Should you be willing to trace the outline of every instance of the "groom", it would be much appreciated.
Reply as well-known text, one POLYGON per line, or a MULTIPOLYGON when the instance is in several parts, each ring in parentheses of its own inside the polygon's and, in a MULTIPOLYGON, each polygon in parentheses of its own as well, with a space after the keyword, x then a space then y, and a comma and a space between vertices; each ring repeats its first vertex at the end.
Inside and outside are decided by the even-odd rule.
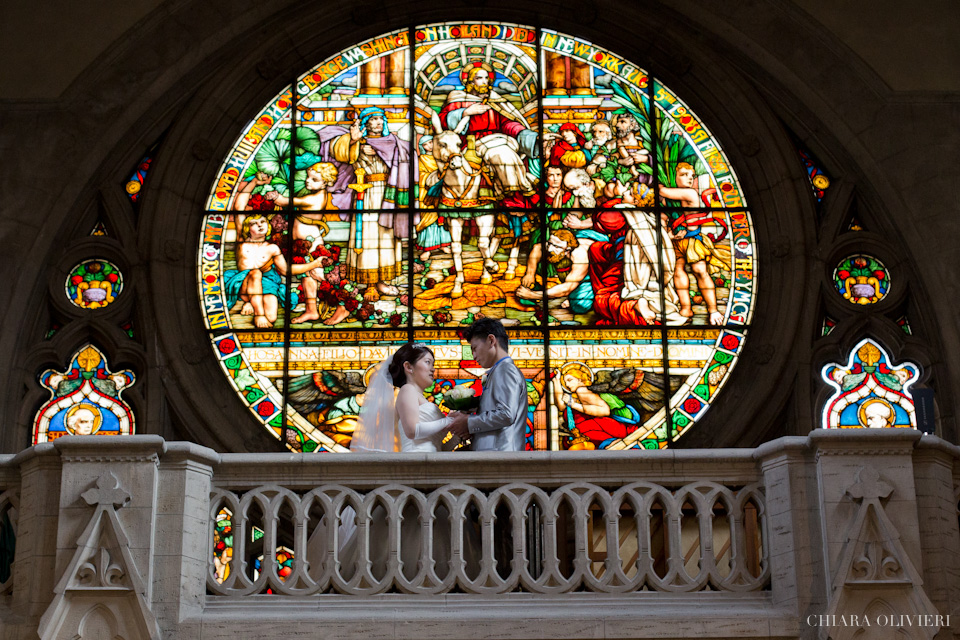
POLYGON ((487 369, 478 414, 470 416, 456 411, 450 414, 453 420, 449 431, 460 437, 472 436, 473 451, 523 451, 525 447, 526 420, 528 408, 526 382, 521 372, 507 353, 509 342, 505 329, 499 320, 484 318, 475 322, 466 332, 466 339, 470 343, 473 356, 480 366, 487 369))

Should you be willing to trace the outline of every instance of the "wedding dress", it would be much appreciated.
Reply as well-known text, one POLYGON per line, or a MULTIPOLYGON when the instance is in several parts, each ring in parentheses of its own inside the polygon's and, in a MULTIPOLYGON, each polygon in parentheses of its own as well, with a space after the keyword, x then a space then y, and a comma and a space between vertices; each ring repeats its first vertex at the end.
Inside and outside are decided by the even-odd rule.
MULTIPOLYGON (((427 402, 419 405, 417 431, 425 434, 419 438, 409 438, 401 427, 398 431, 401 453, 438 453, 450 422, 435 404, 427 402)), ((420 514, 416 505, 408 502, 403 512, 400 527, 400 557, 403 575, 408 579, 413 579, 427 559, 421 557, 421 518, 426 518, 428 514, 420 514)), ((371 573, 378 582, 386 575, 388 557, 388 542, 389 529, 386 510, 380 504, 372 511, 369 530, 371 573)), ((434 571, 441 581, 450 572, 451 542, 451 528, 450 515, 445 504, 435 506, 432 536, 434 571)), ((347 581, 356 573, 360 556, 361 537, 354 524, 351 531, 341 531, 348 536, 340 552, 341 574, 347 581)), ((467 565, 467 576, 475 575, 479 566, 480 544, 479 536, 468 519, 465 525, 463 552, 467 565)))
POLYGON ((440 430, 433 433, 426 433, 421 439, 410 439, 402 428, 398 430, 401 448, 401 453, 427 453, 439 451, 443 437, 447 433, 446 428, 451 422, 436 405, 430 402, 426 402, 419 405, 418 412, 418 426, 432 425, 421 431, 434 431, 435 428, 440 430), (442 419, 445 424, 438 424, 442 419))

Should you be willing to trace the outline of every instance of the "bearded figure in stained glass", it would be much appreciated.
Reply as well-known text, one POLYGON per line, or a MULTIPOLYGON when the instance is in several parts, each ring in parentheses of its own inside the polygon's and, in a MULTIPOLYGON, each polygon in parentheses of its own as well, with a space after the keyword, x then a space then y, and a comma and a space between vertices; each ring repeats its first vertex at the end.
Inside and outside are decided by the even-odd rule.
MULTIPOLYGON (((585 168, 588 174, 596 180, 601 190, 607 184, 617 179, 618 153, 616 141, 613 136, 610 123, 604 119, 593 121, 590 127, 591 138, 584 143, 584 149, 592 155, 585 168)), ((626 175, 621 177, 626 180, 626 175)))
POLYGON ((464 154, 467 160, 484 166, 490 174, 494 200, 501 200, 508 194, 515 192, 528 195, 536 190, 523 159, 538 157, 538 134, 530 129, 525 118, 515 106, 491 87, 496 75, 492 67, 484 62, 473 62, 465 67, 460 76, 464 89, 450 91, 440 112, 440 118, 446 130, 459 130, 464 132, 464 154))
POLYGON ((323 179, 324 190, 330 192, 330 205, 323 207, 342 210, 357 209, 357 215, 342 213, 341 220, 350 220, 346 274, 347 279, 367 287, 364 298, 373 302, 382 295, 392 297, 400 295, 394 282, 400 275, 399 263, 402 258, 401 239, 410 235, 408 216, 392 214, 389 210, 407 206, 410 186, 409 145, 390 130, 386 112, 378 106, 369 106, 361 109, 349 130, 337 125, 326 126, 315 133, 317 153, 307 150, 296 157, 295 167, 299 170, 315 168, 318 163, 332 163, 336 168, 336 179, 331 183, 323 179))
POLYGON ((562 228, 551 233, 547 242, 548 258, 546 269, 546 278, 543 277, 541 261, 542 249, 539 243, 532 245, 527 261, 526 270, 516 294, 521 303, 533 305, 542 300, 544 294, 536 283, 538 274, 543 282, 556 282, 547 288, 546 295, 549 300, 563 300, 560 304, 562 308, 568 308, 575 314, 589 313, 593 305, 594 293, 589 274, 589 248, 595 241, 606 241, 607 237, 590 229, 580 230, 575 234, 567 229, 562 228))
POLYGON ((637 429, 662 406, 664 394, 664 379, 662 375, 635 369, 601 370, 594 374, 585 363, 570 362, 561 367, 557 378, 552 381, 555 403, 560 412, 561 424, 573 439, 585 439, 591 443, 593 448, 605 448, 611 440, 622 439, 637 429))

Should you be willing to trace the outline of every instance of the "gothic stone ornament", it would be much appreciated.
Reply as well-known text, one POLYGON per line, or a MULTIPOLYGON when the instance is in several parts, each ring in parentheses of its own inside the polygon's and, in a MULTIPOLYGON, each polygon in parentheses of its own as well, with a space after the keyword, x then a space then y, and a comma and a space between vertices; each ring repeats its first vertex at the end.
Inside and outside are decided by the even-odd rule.
POLYGON ((102 618, 101 622, 111 628, 122 626, 116 637, 160 639, 159 627, 146 598, 147 587, 137 568, 131 552, 129 539, 116 511, 130 502, 130 495, 119 483, 114 473, 108 472, 98 478, 95 488, 90 488, 82 494, 82 499, 96 510, 76 543, 77 549, 54 591, 55 597, 41 619, 38 632, 41 639, 89 637, 82 631, 89 630, 91 616, 102 618))
MULTIPOLYGON (((862 467, 857 471, 856 482, 846 490, 846 495, 860 506, 846 536, 835 574, 826 620, 840 620, 842 616, 868 620, 872 624, 876 624, 878 617, 891 611, 914 620, 919 616, 940 616, 923 589, 923 581, 900 541, 900 535, 881 503, 889 498, 894 491, 893 486, 882 479, 873 467, 862 467)), ((820 628, 820 639, 846 640, 861 633, 864 627, 824 626, 820 628)), ((929 640, 940 630, 938 626, 920 627, 899 627, 896 637, 929 640)), ((892 627, 877 629, 885 634, 893 632, 892 627)))
POLYGON ((134 433, 135 422, 132 410, 120 397, 121 391, 136 382, 133 372, 125 370, 114 373, 108 369, 106 358, 100 350, 88 343, 74 354, 66 371, 45 370, 39 377, 40 384, 50 390, 52 397, 37 413, 34 424, 33 444, 50 441, 65 435, 129 435, 134 433))
POLYGON ((892 366, 888 355, 879 344, 869 339, 863 339, 852 351, 846 364, 836 363, 826 364, 821 373, 823 380, 837 390, 825 404, 822 419, 822 428, 876 428, 893 427, 916 428, 915 410, 909 388, 919 378, 919 366, 906 362, 898 366, 892 366))

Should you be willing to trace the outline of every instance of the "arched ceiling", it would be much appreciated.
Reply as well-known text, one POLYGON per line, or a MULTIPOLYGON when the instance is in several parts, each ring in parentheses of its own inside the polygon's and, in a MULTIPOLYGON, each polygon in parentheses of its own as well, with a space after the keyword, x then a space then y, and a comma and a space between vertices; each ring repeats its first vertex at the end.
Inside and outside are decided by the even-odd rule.
MULTIPOLYGON (((104 0, 93 3, 79 3, 66 0, 49 0, 43 3, 10 3, 4 13, 4 36, 0 41, 0 58, 6 63, 0 66, 0 99, 22 101, 53 100, 59 97, 97 57, 108 53, 111 44, 142 21, 153 19, 153 12, 162 12, 175 3, 171 0, 104 0)), ((866 9, 860 3, 829 0, 792 0, 793 6, 781 5, 784 9, 805 11, 825 27, 825 33, 835 37, 834 45, 851 49, 894 91, 960 91, 960 49, 954 36, 960 31, 960 15, 953 0, 932 0, 907 6, 893 0, 877 0, 866 9)))

